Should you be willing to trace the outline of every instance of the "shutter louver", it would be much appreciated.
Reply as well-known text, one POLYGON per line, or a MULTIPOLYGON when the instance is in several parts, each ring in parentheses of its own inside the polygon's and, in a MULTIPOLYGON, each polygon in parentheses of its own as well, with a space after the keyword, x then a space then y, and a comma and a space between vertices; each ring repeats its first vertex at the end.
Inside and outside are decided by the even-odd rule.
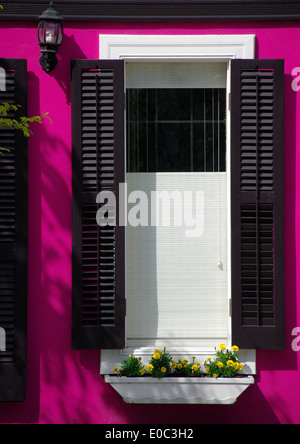
MULTIPOLYGON (((21 132, 8 129, 0 129, 0 146, 9 149, 0 159, 0 327, 5 333, 5 350, 0 350, 0 401, 24 401, 25 397, 26 365, 27 298, 27 188, 27 141, 21 132)), ((22 107, 17 113, 11 112, 7 117, 16 118, 27 114, 27 65, 26 60, 18 60, 0 59, 0 67, 6 70, 6 84, 5 91, 0 91, 0 103, 18 104, 22 107)))
POLYGON ((232 60, 232 106, 231 110, 232 128, 231 154, 232 214, 232 326, 233 342, 242 348, 265 349, 281 349, 285 347, 284 321, 284 280, 283 245, 283 67, 283 60, 232 60))
POLYGON ((124 65, 122 61, 89 61, 77 60, 72 62, 72 102, 73 136, 73 349, 109 349, 125 347, 125 244, 124 227, 116 226, 98 227, 96 216, 99 207, 96 203, 97 196, 100 191, 110 191, 114 193, 117 204, 119 200, 119 183, 124 183, 124 65))

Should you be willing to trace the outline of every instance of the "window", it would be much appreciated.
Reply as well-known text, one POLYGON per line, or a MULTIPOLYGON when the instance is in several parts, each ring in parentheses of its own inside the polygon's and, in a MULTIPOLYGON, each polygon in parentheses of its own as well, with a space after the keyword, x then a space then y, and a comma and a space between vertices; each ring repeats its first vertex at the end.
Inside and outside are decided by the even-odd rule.
POLYGON ((127 126, 127 172, 131 173, 172 172, 224 172, 226 168, 226 73, 227 67, 225 63, 169 63, 130 63, 126 64, 127 126))
MULTIPOLYGON (((228 305, 227 198, 226 147, 226 63, 182 63, 137 63, 126 64, 127 178, 128 195, 140 192, 146 196, 142 210, 149 219, 139 220, 139 225, 128 223, 126 230, 126 258, 127 346, 157 345, 190 346, 216 345, 228 341, 229 322, 228 305), (194 225, 187 227, 187 217, 194 225), (155 210, 155 222, 152 215, 155 210)), ((128 211, 137 204, 133 198, 134 205, 128 204, 128 211)))
POLYGON ((127 143, 128 148, 127 165, 127 171, 132 173, 167 172, 218 172, 225 171, 226 144, 225 139, 225 120, 226 92, 225 88, 163 89, 146 88, 144 89, 127 89, 128 136, 127 143))
MULTIPOLYGON (((129 129, 128 151, 130 168, 126 175, 165 174, 178 176, 199 175, 220 179, 227 174, 231 177, 220 188, 227 193, 227 199, 222 197, 220 201, 229 203, 227 239, 227 251, 230 262, 227 286, 232 308, 232 315, 228 324, 230 339, 244 349, 276 349, 284 347, 283 217, 282 168, 283 64, 282 60, 254 60, 254 36, 121 36, 101 36, 101 57, 112 60, 74 61, 72 69, 73 147, 73 327, 73 347, 111 349, 119 350, 126 346, 125 314, 126 274, 125 226, 119 223, 109 227, 98 227, 94 217, 101 203, 96 199, 100 190, 113 191, 119 203, 122 190, 118 184, 125 182, 125 84, 130 85, 125 78, 125 63, 147 62, 164 63, 225 63, 227 67, 226 86, 226 170, 222 171, 222 149, 219 155, 214 155, 217 144, 211 144, 205 162, 197 159, 196 143, 192 137, 196 122, 211 120, 216 128, 220 123, 218 118, 197 117, 191 102, 197 94, 203 94, 202 107, 214 96, 214 109, 221 105, 222 87, 190 85, 188 93, 181 85, 172 88, 172 92, 153 84, 151 88, 131 86, 127 106, 134 104, 136 117, 128 119, 129 129), (173 162, 167 166, 155 141, 158 133, 171 140, 168 125, 177 125, 185 127, 180 137, 188 147, 184 152, 183 162, 185 171, 178 171, 178 163, 173 162), (168 93, 168 101, 173 100, 174 111, 180 99, 188 105, 181 107, 175 119, 171 108, 162 112, 161 97, 168 93), (155 161, 138 141, 142 136, 156 154, 155 161), (137 89, 150 91, 139 91, 144 96, 137 107, 137 89), (147 168, 169 170, 144 172, 147 168), (143 118, 141 106, 148 115, 147 119, 143 118), (232 155, 227 163, 228 151, 232 155), (191 171, 196 168, 204 171, 191 171)), ((117 207, 116 221, 124 219, 124 208, 117 207)), ((215 129, 215 136, 222 140, 222 130, 215 129)), ((166 143, 163 151, 171 150, 166 143)), ((176 151, 177 137, 173 144, 176 151)))

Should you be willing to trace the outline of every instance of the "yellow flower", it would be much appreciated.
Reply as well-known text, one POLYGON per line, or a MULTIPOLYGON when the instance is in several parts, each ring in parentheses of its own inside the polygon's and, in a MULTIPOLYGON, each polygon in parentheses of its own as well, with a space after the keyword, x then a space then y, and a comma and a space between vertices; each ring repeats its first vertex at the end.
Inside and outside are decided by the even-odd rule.
POLYGON ((173 359, 172 364, 172 368, 176 368, 176 363, 173 359))
POLYGON ((161 350, 157 349, 155 349, 155 355, 157 353, 161 356, 163 353, 161 350))
POLYGON ((161 370, 161 372, 165 373, 167 371, 165 367, 162 367, 161 370))
POLYGON ((153 359, 157 360, 160 359, 160 355, 161 356, 157 351, 155 354, 154 352, 153 359))
POLYGON ((208 361, 209 361, 213 358, 209 357, 205 360, 208 361))
POLYGON ((225 344, 221 344, 219 347, 220 350, 225 350, 226 349, 226 345, 225 344))
POLYGON ((227 365, 232 367, 234 364, 235 363, 231 360, 229 360, 228 362, 227 360, 227 365))
POLYGON ((192 359, 196 359, 196 356, 192 356, 192 359))
POLYGON ((153 365, 149 364, 149 366, 148 364, 146 368, 148 372, 151 372, 153 369, 154 368, 153 365))
POLYGON ((224 366, 222 362, 218 362, 217 365, 219 368, 223 368, 224 366))
POLYGON ((242 370, 243 369, 243 365, 241 364, 239 364, 239 369, 242 370))
POLYGON ((129 358, 131 358, 131 356, 133 355, 129 354, 129 358))
POLYGON ((234 370, 238 370, 240 365, 238 362, 235 362, 234 365, 234 370))
POLYGON ((217 378, 217 374, 213 374, 213 378, 217 378))
POLYGON ((177 367, 178 369, 182 369, 182 365, 180 364, 178 364, 177 367))
POLYGON ((113 372, 117 372, 118 371, 118 367, 114 367, 113 372))
POLYGON ((235 352, 239 351, 239 347, 234 345, 234 346, 231 347, 233 351, 237 351, 235 352))
POLYGON ((194 371, 198 370, 198 367, 195 363, 192 367, 192 368, 194 371))
POLYGON ((140 373, 142 376, 145 374, 145 370, 143 369, 142 370, 141 368, 140 373))
POLYGON ((188 363, 188 359, 183 359, 183 363, 187 364, 188 363))

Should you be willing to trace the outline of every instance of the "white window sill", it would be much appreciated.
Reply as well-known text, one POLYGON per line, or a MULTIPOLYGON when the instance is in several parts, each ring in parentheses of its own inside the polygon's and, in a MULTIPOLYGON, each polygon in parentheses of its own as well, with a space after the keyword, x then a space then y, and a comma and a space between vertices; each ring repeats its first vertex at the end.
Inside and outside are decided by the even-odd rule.
POLYGON ((164 378, 159 380, 155 378, 148 377, 132 378, 105 375, 105 382, 110 384, 120 395, 123 399, 125 403, 148 404, 223 404, 227 405, 234 404, 239 396, 251 385, 255 383, 254 376, 247 376, 239 378, 164 378))

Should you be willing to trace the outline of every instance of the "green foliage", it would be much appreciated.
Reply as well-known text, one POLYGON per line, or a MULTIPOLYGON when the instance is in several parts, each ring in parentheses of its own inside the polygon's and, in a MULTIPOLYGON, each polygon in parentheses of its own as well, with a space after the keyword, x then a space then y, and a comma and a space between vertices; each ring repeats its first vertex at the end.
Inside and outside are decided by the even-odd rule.
POLYGON ((145 372, 143 364, 141 362, 141 358, 137 358, 133 355, 129 355, 128 359, 123 361, 122 364, 121 369, 115 368, 114 367, 114 372, 115 372, 120 376, 135 377, 142 376, 145 372))
POLYGON ((150 371, 151 375, 156 378, 160 379, 166 376, 170 376, 171 375, 172 367, 172 358, 168 352, 166 352, 166 348, 164 348, 163 351, 159 350, 156 349, 155 352, 152 357, 148 366, 147 365, 147 370, 150 371))
POLYGON ((189 362, 187 358, 182 360, 180 359, 176 362, 173 361, 173 365, 172 366, 174 370, 173 371, 173 375, 177 377, 199 377, 203 376, 203 372, 201 370, 201 366, 199 362, 195 362, 196 358, 197 357, 192 357, 192 362, 189 362))
MULTIPOLYGON (((31 128, 31 124, 35 122, 39 123, 43 123, 42 119, 45 118, 51 122, 51 120, 48 116, 48 113, 44 113, 40 116, 36 116, 30 117, 23 116, 18 119, 8 117, 8 113, 18 111, 21 106, 19 105, 15 105, 6 103, 2 103, 0 106, 0 129, 13 129, 18 130, 23 132, 24 137, 28 138, 33 134, 31 128)), ((4 151, 10 151, 6 148, 0 147, 0 154, 3 154, 4 151)))
POLYGON ((211 357, 207 359, 204 365, 208 376, 216 378, 219 377, 236 377, 238 373, 243 367, 243 365, 239 363, 237 353, 239 349, 235 346, 232 347, 231 350, 227 349, 223 343, 216 352, 216 357, 213 361, 211 357))
POLYGON ((216 353, 215 359, 207 358, 204 364, 205 372, 201 371, 201 365, 193 355, 191 363, 186 359, 179 359, 175 362, 165 348, 162 350, 155 349, 155 351, 146 367, 146 371, 141 359, 131 355, 127 360, 123 361, 121 368, 115 367, 113 371, 119 376, 128 376, 132 377, 143 376, 151 376, 160 379, 166 377, 211 377, 215 378, 222 377, 237 377, 240 370, 244 367, 238 360, 238 354, 239 348, 233 345, 230 350, 222 343, 216 353))

